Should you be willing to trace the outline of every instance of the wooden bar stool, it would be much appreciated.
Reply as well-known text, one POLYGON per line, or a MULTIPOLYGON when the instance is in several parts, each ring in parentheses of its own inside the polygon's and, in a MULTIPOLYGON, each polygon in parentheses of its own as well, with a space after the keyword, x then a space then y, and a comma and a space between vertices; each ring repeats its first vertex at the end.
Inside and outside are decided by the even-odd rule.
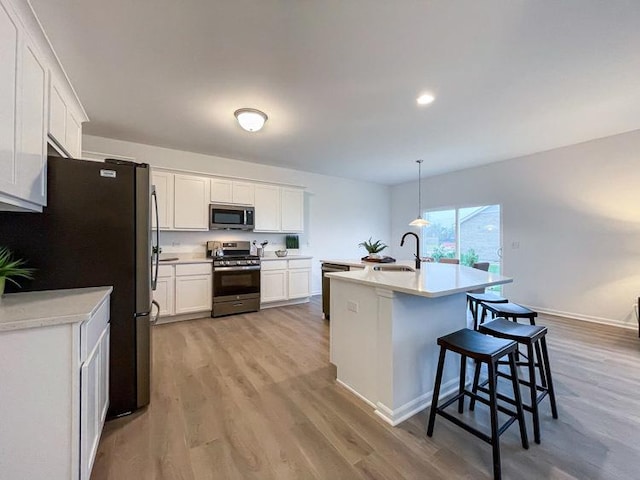
POLYGON ((504 303, 493 303, 484 301, 481 303, 483 321, 487 310, 492 313, 492 318, 501 317, 513 320, 515 323, 520 318, 528 319, 531 325, 535 325, 535 319, 538 313, 518 304, 509 302, 504 303))
POLYGON ((489 303, 508 303, 508 299, 500 296, 492 292, 481 292, 467 292, 467 303, 474 320, 474 330, 478 330, 479 320, 484 321, 484 316, 486 312, 485 310, 480 320, 478 315, 479 311, 479 307, 482 302, 489 303))
MULTIPOLYGON (((519 383, 528 387, 530 391, 530 401, 528 405, 523 403, 523 408, 532 413, 534 430, 534 439, 536 443, 540 444, 540 428, 538 404, 548 395, 554 420, 558 418, 556 403, 545 336, 547 332, 547 328, 543 326, 528 325, 520 324, 501 318, 496 319, 480 325, 479 332, 503 339, 514 341, 527 347, 527 361, 517 363, 528 367, 528 380, 519 379, 519 383), (540 383, 536 378, 536 362, 540 369, 540 383)), ((472 392, 477 393, 478 389, 486 394, 490 392, 483 387, 490 381, 479 384, 480 364, 476 364, 472 392)), ((514 400, 498 393, 498 399, 512 404, 514 400)), ((509 374, 498 371, 497 375, 507 378, 511 378, 509 374)), ((474 410, 474 399, 472 398, 469 409, 474 410)))
POLYGON ((501 476, 501 470, 499 436, 513 423, 517 420, 519 424, 522 446, 527 450, 528 442, 519 388, 518 375, 514 354, 518 344, 514 341, 492 337, 466 328, 437 339, 437 343, 441 346, 428 424, 427 434, 430 438, 433 434, 436 413, 479 438, 492 445, 494 479, 500 480, 501 476), (491 436, 484 433, 445 411, 447 407, 458 401, 458 413, 463 413, 465 395, 489 406, 491 414, 491 436), (441 384, 446 353, 448 350, 460 354, 461 358, 460 369, 459 390, 457 395, 438 406, 439 395, 441 384), (489 373, 488 389, 489 395, 488 400, 474 392, 466 390, 466 363, 467 357, 475 360, 478 366, 481 362, 487 364, 489 373), (508 356, 514 397, 515 412, 497 404, 497 368, 499 360, 508 356), (509 415, 508 419, 502 426, 498 426, 498 411, 509 415))

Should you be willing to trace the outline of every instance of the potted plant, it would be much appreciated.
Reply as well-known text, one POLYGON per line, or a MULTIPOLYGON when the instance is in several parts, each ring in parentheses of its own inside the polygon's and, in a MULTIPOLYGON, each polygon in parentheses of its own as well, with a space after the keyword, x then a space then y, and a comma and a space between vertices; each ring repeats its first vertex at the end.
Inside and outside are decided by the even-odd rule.
POLYGON ((24 267, 25 261, 21 259, 14 259, 10 250, 5 247, 0 247, 0 297, 4 292, 6 280, 10 281, 16 285, 20 286, 14 278, 17 277, 28 279, 33 278, 32 274, 34 269, 24 267))
POLYGON ((381 256, 378 254, 388 246, 379 240, 372 242, 371 236, 368 240, 363 242, 358 245, 363 247, 367 250, 369 258, 378 258, 381 256))

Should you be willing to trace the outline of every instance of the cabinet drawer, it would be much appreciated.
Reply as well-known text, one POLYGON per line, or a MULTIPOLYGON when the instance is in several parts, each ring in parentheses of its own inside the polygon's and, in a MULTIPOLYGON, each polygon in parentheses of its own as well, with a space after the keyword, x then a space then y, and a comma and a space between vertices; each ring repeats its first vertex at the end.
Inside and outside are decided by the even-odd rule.
POLYGON ((165 278, 172 277, 174 274, 174 266, 172 265, 159 265, 158 270, 158 277, 161 278, 165 278))
POLYGON ((311 259, 297 259, 293 260, 288 260, 289 263, 288 267, 291 269, 307 269, 311 268, 312 264, 311 259))
POLYGON ((110 311, 110 301, 108 297, 98 308, 95 314, 87 321, 82 324, 80 332, 81 355, 80 362, 84 362, 87 358, 89 353, 93 350, 102 333, 105 329, 109 321, 110 311))
POLYGON ((212 267, 211 263, 199 263, 197 264, 179 264, 175 266, 176 270, 176 276, 201 275, 212 275, 212 267))
POLYGON ((263 261, 261 264, 261 270, 265 271, 274 270, 286 270, 287 268, 287 260, 274 260, 272 261, 263 261))

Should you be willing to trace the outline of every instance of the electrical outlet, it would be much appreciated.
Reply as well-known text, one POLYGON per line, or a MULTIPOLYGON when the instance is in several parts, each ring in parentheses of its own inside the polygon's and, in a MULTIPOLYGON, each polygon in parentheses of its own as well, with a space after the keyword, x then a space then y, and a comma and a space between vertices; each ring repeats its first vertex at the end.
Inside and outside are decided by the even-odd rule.
POLYGON ((182 244, 179 242, 174 242, 176 241, 172 242, 172 246, 179 246, 182 244))
POLYGON ((359 305, 357 302, 353 301, 348 301, 347 304, 347 309, 352 312, 357 313, 358 313, 359 309, 359 305))
POLYGON ((512 249, 519 249, 520 245, 520 242, 518 241, 513 241, 511 245, 512 247, 512 249))

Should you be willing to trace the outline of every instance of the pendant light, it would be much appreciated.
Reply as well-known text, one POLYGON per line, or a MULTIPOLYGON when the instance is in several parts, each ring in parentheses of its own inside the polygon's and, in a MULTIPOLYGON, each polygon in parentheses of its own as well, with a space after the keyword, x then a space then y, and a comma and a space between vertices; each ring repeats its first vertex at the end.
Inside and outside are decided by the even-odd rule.
POLYGON ((242 108, 235 111, 234 114, 240 126, 245 130, 251 132, 256 132, 261 129, 268 118, 266 114, 260 110, 249 108, 242 108))
POLYGON ((419 167, 418 191, 419 200, 418 203, 418 215, 416 219, 412 221, 409 225, 412 226, 424 227, 430 224, 427 220, 422 219, 422 212, 421 189, 421 165, 424 160, 416 160, 416 164, 417 162, 419 167))

